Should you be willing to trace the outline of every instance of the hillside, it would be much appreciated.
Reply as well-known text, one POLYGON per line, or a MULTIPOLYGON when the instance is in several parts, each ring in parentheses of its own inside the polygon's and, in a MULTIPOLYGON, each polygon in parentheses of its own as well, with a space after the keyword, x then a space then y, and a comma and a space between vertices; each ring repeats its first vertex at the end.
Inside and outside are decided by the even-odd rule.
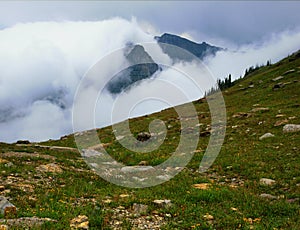
MULTIPOLYGON (((300 132, 285 133, 282 128, 287 124, 300 124, 300 53, 298 52, 277 63, 257 69, 246 77, 235 82, 234 86, 223 92, 227 110, 226 138, 220 153, 211 168, 205 173, 198 173, 199 165, 209 140, 210 118, 208 106, 205 99, 195 101, 194 105, 198 112, 201 129, 205 135, 200 135, 198 147, 192 160, 177 176, 162 185, 141 189, 123 188, 107 182, 91 171, 76 149, 73 135, 63 137, 59 140, 52 140, 38 144, 22 142, 15 144, 0 143, 0 191, 17 209, 16 214, 12 208, 1 220, 13 229, 25 229, 27 224, 32 229, 68 229, 78 227, 93 229, 300 229, 300 198, 300 132), (259 138, 267 133, 271 133, 268 138, 259 138), (38 218, 22 218, 34 216, 38 218)), ((168 128, 166 139, 159 149, 149 153, 136 153, 126 150, 118 143, 111 127, 104 128, 97 131, 106 151, 117 160, 127 165, 157 165, 165 161, 178 145, 181 127, 175 109, 168 109, 158 113, 130 120, 130 128, 136 138, 140 132, 148 132, 148 124, 155 119, 164 120, 168 128)))

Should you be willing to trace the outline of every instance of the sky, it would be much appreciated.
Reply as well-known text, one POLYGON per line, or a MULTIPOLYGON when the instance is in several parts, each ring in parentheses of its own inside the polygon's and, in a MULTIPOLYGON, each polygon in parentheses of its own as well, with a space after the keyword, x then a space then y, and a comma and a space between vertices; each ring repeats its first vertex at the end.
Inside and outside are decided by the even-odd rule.
POLYGON ((0 1, 0 25, 2 28, 22 22, 75 20, 90 21, 96 21, 114 17, 122 17, 129 20, 134 16, 149 30, 159 33, 170 32, 179 34, 188 33, 199 41, 209 38, 216 41, 225 41, 240 45, 253 42, 264 39, 268 36, 286 30, 294 30, 300 27, 300 16, 299 12, 300 6, 300 1, 20 1, 9 1, 11 2, 0 1))
POLYGON ((212 2, 200 1, 134 1, 130 2, 80 1, 12 1, 8 2, 0 1, 0 141, 13 142, 22 139, 33 141, 57 139, 66 134, 95 127, 102 127, 112 123, 112 117, 117 121, 154 112, 169 107, 201 98, 208 89, 215 84, 216 78, 223 78, 231 74, 233 79, 243 76, 245 69, 252 66, 265 64, 269 59, 273 63, 300 49, 300 2, 260 1, 249 2, 229 1, 212 2), (167 66, 153 78, 142 82, 116 97, 103 90, 112 77, 126 66, 124 55, 127 43, 142 44, 155 62, 167 66), (160 48, 154 39, 154 35, 159 35, 166 32, 172 33, 188 38, 196 42, 206 42, 226 49, 217 53, 215 57, 209 57, 201 63, 174 63, 160 48), (74 128, 74 104, 78 110, 80 115, 77 124, 78 130, 74 128), (102 66, 101 71, 93 75, 95 66, 102 66), (95 110, 97 114, 97 119, 92 118, 95 110), (79 87, 83 91, 78 93, 79 87), (94 102, 89 99, 96 98, 94 102), (92 111, 89 115, 86 111, 92 111))

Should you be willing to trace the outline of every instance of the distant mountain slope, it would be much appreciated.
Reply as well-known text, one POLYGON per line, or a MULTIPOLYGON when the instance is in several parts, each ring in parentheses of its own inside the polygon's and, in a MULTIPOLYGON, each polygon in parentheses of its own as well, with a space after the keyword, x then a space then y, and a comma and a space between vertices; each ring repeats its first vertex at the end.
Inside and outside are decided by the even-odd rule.
POLYGON ((156 36, 155 38, 158 42, 165 53, 169 55, 172 59, 178 60, 191 61, 190 55, 188 55, 184 52, 180 52, 179 53, 177 49, 172 49, 172 46, 168 46, 173 45, 181 48, 193 54, 197 57, 201 59, 208 55, 215 55, 218 51, 222 50, 222 48, 214 46, 212 46, 204 42, 200 44, 181 37, 176 35, 165 33, 161 36, 156 36), (168 45, 164 45, 164 44, 168 44, 168 45))

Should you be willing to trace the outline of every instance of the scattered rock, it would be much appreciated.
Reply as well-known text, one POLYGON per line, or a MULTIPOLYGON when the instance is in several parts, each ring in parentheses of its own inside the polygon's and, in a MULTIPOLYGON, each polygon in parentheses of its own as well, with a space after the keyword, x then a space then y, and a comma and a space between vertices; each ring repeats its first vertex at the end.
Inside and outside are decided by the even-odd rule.
POLYGON ((119 135, 121 136, 117 136, 116 139, 117 141, 121 140, 126 136, 119 135))
POLYGON ((193 187, 197 189, 204 190, 206 190, 210 188, 211 186, 211 184, 207 183, 202 183, 198 184, 194 184, 193 187))
POLYGON ((283 79, 283 76, 278 76, 280 77, 277 77, 271 80, 275 82, 276 81, 283 79))
POLYGON ((300 125, 298 124, 287 124, 283 127, 283 131, 284 133, 288 133, 299 132, 300 130, 300 125))
POLYGON ((233 115, 232 117, 235 118, 248 118, 252 115, 249 113, 240 112, 238 113, 233 115))
POLYGON ((137 140, 143 142, 149 140, 151 138, 151 134, 148 132, 142 132, 137 135, 137 140))
POLYGON ((287 119, 284 120, 276 121, 274 125, 276 127, 283 125, 289 122, 288 121, 287 119))
POLYGON ((8 230, 8 226, 6 225, 0 225, 0 230, 8 230))
POLYGON ((272 185, 276 183, 276 181, 271 179, 265 178, 261 178, 260 180, 260 184, 263 185, 272 185))
POLYGON ((154 170, 155 169, 151 166, 125 166, 121 168, 121 172, 127 173, 130 172, 141 172, 150 170, 154 170))
POLYGON ((70 224, 70 228, 73 229, 89 229, 89 221, 87 216, 83 215, 80 215, 75 218, 71 220, 70 224))
POLYGON ((262 140, 267 138, 274 137, 274 135, 270 133, 266 133, 260 137, 259 136, 259 140, 262 140))
POLYGON ((166 200, 167 199, 163 200, 155 200, 152 202, 161 208, 167 208, 172 206, 171 200, 166 200))
POLYGON ((207 213, 207 214, 203 216, 204 218, 204 219, 208 220, 212 220, 215 218, 213 216, 207 213))
POLYGON ((284 73, 283 74, 283 75, 287 75, 291 73, 294 73, 295 71, 295 69, 290 69, 292 70, 289 70, 284 73))
POLYGON ((278 198, 277 197, 269 194, 264 193, 260 195, 260 197, 269 199, 273 200, 278 198))
POLYGON ((18 144, 25 145, 23 144, 27 145, 30 144, 30 141, 26 140, 19 140, 15 143, 18 144))
POLYGON ((36 168, 36 170, 43 172, 59 173, 61 173, 64 171, 61 168, 61 167, 54 163, 49 163, 51 164, 41 165, 36 168))
POLYGON ((0 206, 1 214, 3 214, 5 218, 11 217, 15 217, 17 215, 17 211, 16 207, 5 198, 6 197, 0 196, 0 206))
POLYGON ((148 211, 148 205, 134 203, 132 209, 133 209, 133 213, 141 215, 142 214, 146 214, 148 211))
POLYGON ((0 223, 4 223, 9 227, 14 227, 14 229, 26 229, 40 226, 46 222, 56 222, 58 221, 48 218, 29 217, 20 217, 22 218, 12 219, 0 219, 0 223), (20 228, 17 228, 18 227, 20 228))
POLYGON ((200 137, 207 137, 211 135, 211 131, 202 131, 204 132, 200 132, 200 137))
POLYGON ((284 87, 285 85, 285 84, 281 82, 276 84, 275 84, 272 89, 275 90, 277 90, 284 87))
POLYGON ((130 196, 129 194, 120 194, 119 197, 122 198, 126 198, 130 196))
POLYGON ((257 107, 259 108, 254 108, 250 111, 253 112, 266 112, 270 110, 269 108, 257 107))
POLYGON ((294 203, 300 200, 299 198, 294 198, 286 200, 286 202, 290 203, 294 203))
POLYGON ((140 166, 144 166, 148 165, 148 162, 146 161, 141 161, 137 164, 140 166))

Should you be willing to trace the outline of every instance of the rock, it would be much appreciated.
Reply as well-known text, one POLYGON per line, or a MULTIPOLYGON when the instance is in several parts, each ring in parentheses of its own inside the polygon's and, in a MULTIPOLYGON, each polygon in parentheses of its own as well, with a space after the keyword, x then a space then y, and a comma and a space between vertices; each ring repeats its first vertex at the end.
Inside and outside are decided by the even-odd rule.
POLYGON ((132 209, 133 209, 133 213, 138 214, 146 214, 148 211, 148 205, 134 203, 132 209))
POLYGON ((15 143, 17 144, 26 145, 30 144, 30 141, 26 140, 19 140, 15 143))
POLYGON ((300 130, 300 125, 298 124, 287 124, 283 127, 283 131, 284 133, 288 133, 299 132, 300 130))
POLYGON ((116 139, 117 141, 121 140, 126 136, 119 135, 121 136, 117 136, 116 139))
POLYGON ((276 121, 277 122, 273 125, 276 127, 286 124, 288 121, 287 119, 284 120, 276 121))
POLYGON ((197 189, 204 190, 206 190, 210 188, 211 186, 211 184, 207 183, 202 183, 198 184, 194 184, 193 187, 197 189))
POLYGON ((260 137, 259 136, 259 140, 262 140, 267 138, 274 137, 274 135, 270 133, 266 133, 260 137))
POLYGON ((126 198, 130 196, 129 194, 120 194, 119 197, 122 198, 126 198))
POLYGON ((151 138, 151 134, 147 132, 142 132, 137 135, 137 140, 143 142, 149 140, 151 138))
POLYGON ((5 190, 5 186, 1 185, 0 186, 0 192, 4 191, 5 190))
POLYGON ((238 113, 233 115, 232 117, 235 118, 247 118, 251 116, 251 114, 249 113, 240 112, 238 113))
POLYGON ((263 185, 272 185, 276 183, 276 181, 271 179, 265 178, 261 178, 260 180, 260 184, 263 185))
POLYGON ((148 165, 148 162, 146 161, 141 161, 137 164, 140 166, 144 166, 148 165))
POLYGON ((59 173, 61 173, 64 171, 61 168, 61 167, 54 163, 49 163, 51 164, 41 165, 36 168, 36 170, 43 172, 59 173))
POLYGON ((5 218, 11 217, 15 217, 17 215, 17 211, 16 207, 5 198, 6 197, 0 196, 0 206, 1 214, 3 214, 5 218))
POLYGON ((70 228, 73 229, 89 229, 89 221, 87 216, 83 215, 80 215, 75 218, 71 220, 70 224, 70 228))
POLYGON ((199 136, 202 137, 207 137, 211 135, 211 131, 202 131, 204 132, 200 132, 199 136))
POLYGON ((287 75, 291 73, 294 73, 295 71, 295 69, 290 69, 292 70, 289 70, 284 73, 283 74, 283 75, 287 75))
POLYGON ((7 164, 6 162, 4 166, 9 168, 15 165, 11 162, 7 162, 7 164))
MULTIPOLYGON (((13 227, 13 229, 29 229, 33 228, 35 229, 40 226, 46 222, 56 222, 58 221, 48 218, 40 218, 33 216, 35 217, 23 217, 15 219, 0 219, 0 223, 4 223, 9 227, 13 227)), ((39 227, 38 229, 40 229, 39 227)))
POLYGON ((6 225, 0 225, 0 230, 8 230, 8 226, 6 225))
POLYGON ((278 76, 280 77, 277 77, 271 80, 275 82, 276 81, 283 79, 283 76, 278 76))
POLYGON ((264 193, 260 195, 260 197, 269 199, 273 200, 278 198, 277 197, 269 194, 264 193))
POLYGON ((286 200, 286 202, 290 203, 294 203, 300 200, 299 198, 294 198, 286 200))
POLYGON ((270 110, 271 109, 267 108, 260 107, 258 108, 254 108, 250 111, 253 112, 266 112, 270 110))
POLYGON ((151 166, 125 166, 121 168, 121 172, 125 173, 134 172, 140 172, 153 170, 155 169, 151 166))
POLYGON ((275 84, 272 89, 275 90, 277 90, 284 87, 285 85, 285 84, 281 82, 276 84, 275 84))
POLYGON ((172 206, 171 200, 166 200, 167 199, 163 200, 155 200, 152 202, 161 208, 167 208, 172 206))
POLYGON ((207 213, 207 214, 203 216, 204 218, 204 219, 208 220, 212 220, 215 218, 213 216, 207 213))

